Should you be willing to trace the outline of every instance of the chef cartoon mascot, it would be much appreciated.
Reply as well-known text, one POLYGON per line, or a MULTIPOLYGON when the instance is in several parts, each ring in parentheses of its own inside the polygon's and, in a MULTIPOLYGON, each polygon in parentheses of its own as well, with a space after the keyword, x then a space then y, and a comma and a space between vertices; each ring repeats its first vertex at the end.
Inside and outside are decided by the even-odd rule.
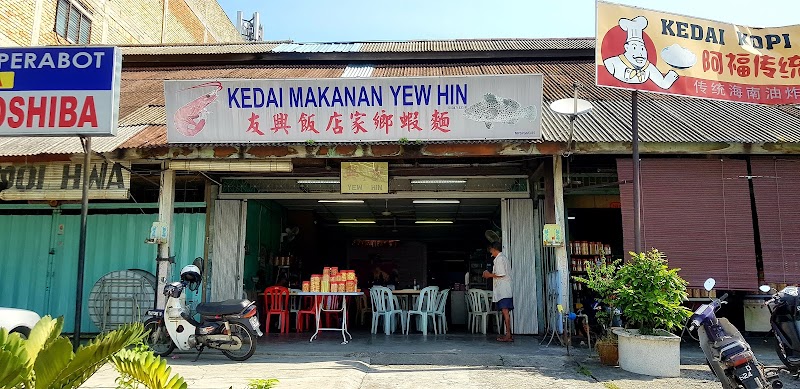
POLYGON ((648 52, 643 39, 643 31, 648 25, 647 19, 641 15, 631 19, 619 19, 619 25, 627 34, 627 39, 624 45, 624 54, 604 59, 604 64, 609 73, 619 80, 629 84, 644 84, 648 79, 653 81, 657 86, 663 89, 669 89, 678 78, 678 74, 672 69, 664 75, 652 64, 648 60, 648 52))

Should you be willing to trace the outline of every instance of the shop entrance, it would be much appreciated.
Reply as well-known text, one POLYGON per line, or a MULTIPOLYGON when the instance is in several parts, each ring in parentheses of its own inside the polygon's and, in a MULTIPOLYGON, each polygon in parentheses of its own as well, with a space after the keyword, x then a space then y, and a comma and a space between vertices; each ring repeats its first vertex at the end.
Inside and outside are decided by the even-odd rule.
MULTIPOLYGON (((225 241, 236 242, 235 236, 244 237, 240 268, 243 292, 254 298, 267 286, 280 285, 300 289, 303 282, 326 267, 355 270, 360 290, 366 291, 373 285, 383 285, 398 289, 432 286, 451 290, 447 307, 449 322, 457 328, 467 324, 466 290, 470 288, 491 289, 491 283, 481 277, 482 271, 491 268, 491 259, 486 250, 491 239, 502 239, 510 256, 516 247, 533 246, 533 208, 525 175, 496 177, 428 177, 424 179, 391 179, 390 188, 398 189, 389 194, 339 195, 338 180, 302 177, 273 179, 255 178, 223 178, 221 192, 217 204, 227 209, 241 207, 244 218, 240 224, 214 220, 214 226, 245 226, 244 231, 227 230, 236 235, 225 241), (511 204, 529 215, 509 215, 511 204), (530 222, 508 222, 520 218, 530 222), (518 228, 517 224, 525 224, 529 229, 518 228), (521 209, 514 201, 526 203, 521 209), (527 236, 514 239, 514 234, 527 236)), ((515 264, 515 277, 525 281, 526 291, 515 297, 516 313, 522 311, 531 320, 519 319, 523 333, 536 333, 538 307, 535 266, 536 257, 520 255, 515 264)), ((238 216, 215 212, 215 217, 230 219, 238 216)), ((533 248, 518 251, 535 252, 533 248)))

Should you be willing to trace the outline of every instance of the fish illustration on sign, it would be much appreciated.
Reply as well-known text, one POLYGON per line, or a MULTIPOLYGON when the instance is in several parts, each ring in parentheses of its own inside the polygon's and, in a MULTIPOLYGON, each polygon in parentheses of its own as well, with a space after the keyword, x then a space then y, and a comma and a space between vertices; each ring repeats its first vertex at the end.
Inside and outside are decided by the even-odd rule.
POLYGON ((538 114, 538 111, 535 106, 522 107, 518 102, 512 99, 503 98, 491 93, 486 93, 482 101, 477 102, 467 107, 464 112, 466 117, 471 120, 485 123, 487 129, 491 129, 494 122, 495 123, 516 124, 519 120, 535 120, 538 114))
POLYGON ((200 84, 186 89, 191 89, 207 87, 215 87, 216 89, 208 93, 202 95, 181 107, 175 113, 173 119, 176 130, 181 134, 185 136, 194 136, 204 129, 207 116, 209 112, 207 107, 217 99, 217 93, 223 89, 221 82, 217 81, 213 81, 200 84))

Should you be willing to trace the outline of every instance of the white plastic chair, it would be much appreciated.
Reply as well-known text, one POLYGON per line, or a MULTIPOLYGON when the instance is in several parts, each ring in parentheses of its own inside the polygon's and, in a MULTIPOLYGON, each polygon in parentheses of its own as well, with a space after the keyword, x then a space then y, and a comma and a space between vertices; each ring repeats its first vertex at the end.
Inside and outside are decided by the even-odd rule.
POLYGON ((384 328, 386 336, 390 334, 390 328, 393 329, 397 326, 392 326, 394 316, 396 315, 400 316, 401 323, 403 323, 404 318, 401 310, 395 308, 393 296, 390 289, 382 286, 373 286, 370 290, 370 295, 372 303, 372 320, 371 333, 376 334, 379 320, 379 317, 383 317, 384 328))
POLYGON ((468 329, 471 333, 475 333, 475 328, 473 324, 474 320, 474 309, 472 303, 472 299, 471 295, 468 290, 464 295, 466 303, 467 311, 467 325, 468 329))
POLYGON ((473 311, 472 314, 471 324, 473 327, 473 332, 480 330, 485 335, 487 332, 488 317, 494 317, 497 330, 500 334, 500 327, 499 323, 500 319, 499 312, 495 311, 491 311, 491 302, 486 291, 478 289, 470 289, 468 293, 470 297, 473 311))
POLYGON ((434 328, 437 334, 440 333, 447 334, 447 324, 446 315, 445 311, 450 289, 445 289, 438 293, 435 306, 436 308, 434 314, 434 323, 438 322, 438 328, 436 325, 434 328), (439 331, 436 331, 437 327, 439 331))
MULTIPOLYGON (((438 290, 438 287, 431 286, 433 287, 427 287, 422 289, 416 303, 416 309, 407 311, 406 314, 406 334, 408 334, 410 330, 410 320, 412 315, 416 315, 420 316, 419 321, 417 321, 417 327, 422 331, 424 335, 427 335, 427 329, 428 319, 433 318, 435 310, 435 296, 438 290)), ((434 332, 436 332, 436 323, 434 319, 433 325, 434 327, 434 332)))

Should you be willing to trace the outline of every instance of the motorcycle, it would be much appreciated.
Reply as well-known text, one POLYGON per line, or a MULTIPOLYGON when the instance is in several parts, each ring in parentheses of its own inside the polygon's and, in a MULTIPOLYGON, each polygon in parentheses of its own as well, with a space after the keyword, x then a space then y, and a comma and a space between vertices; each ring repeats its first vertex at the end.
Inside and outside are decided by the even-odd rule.
POLYGON ((776 338, 776 351, 779 358, 791 373, 797 375, 800 371, 800 299, 798 287, 794 286, 788 286, 779 292, 766 285, 762 285, 759 289, 764 293, 773 292, 774 294, 771 299, 765 302, 770 312, 770 323, 776 338))
POLYGON ((255 353, 257 336, 263 335, 259 328, 259 323, 255 302, 235 299, 211 303, 201 303, 196 308, 196 312, 201 315, 201 322, 196 321, 189 312, 184 291, 187 287, 191 290, 198 290, 201 278, 201 264, 196 261, 194 265, 188 265, 181 270, 180 281, 165 285, 163 292, 167 298, 165 310, 151 310, 146 313, 152 317, 144 322, 145 329, 150 331, 146 340, 149 346, 157 356, 167 356, 177 348, 182 351, 198 350, 195 362, 206 347, 220 350, 228 358, 235 361, 245 361, 255 353))
MULTIPOLYGON (((748 389, 763 388, 783 388, 782 382, 777 379, 777 374, 767 375, 763 365, 759 363, 750 347, 736 327, 731 324, 726 318, 717 318, 716 312, 728 297, 727 293, 717 299, 713 299, 709 304, 704 304, 697 309, 689 319, 689 331, 697 330, 700 344, 710 368, 725 389, 744 388, 748 389)), ((715 284, 715 279, 709 278, 704 285, 706 290, 711 291, 715 284)))

